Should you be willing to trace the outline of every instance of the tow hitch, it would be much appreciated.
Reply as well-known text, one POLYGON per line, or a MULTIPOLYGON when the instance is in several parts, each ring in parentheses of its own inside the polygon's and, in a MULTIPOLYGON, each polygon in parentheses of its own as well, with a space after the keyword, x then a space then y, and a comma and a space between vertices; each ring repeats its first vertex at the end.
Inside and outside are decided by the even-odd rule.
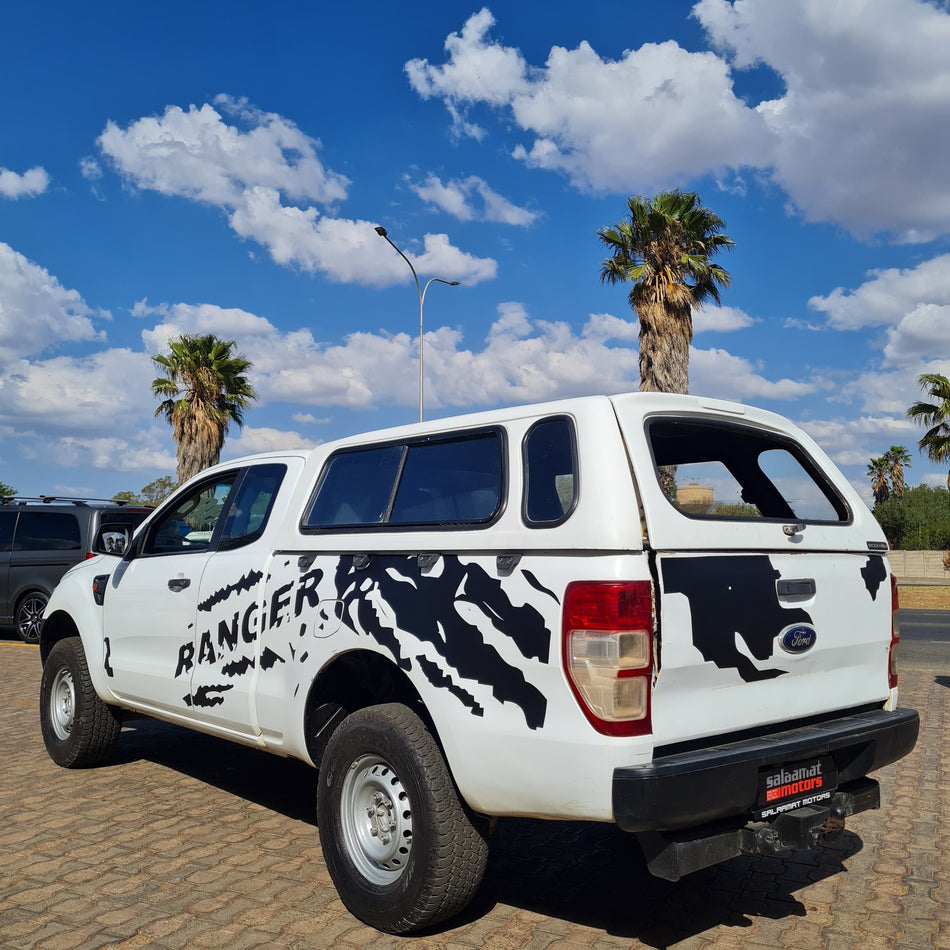
POLYGON ((880 807, 880 790, 877 781, 864 779, 836 792, 826 804, 801 806, 767 821, 723 822, 682 832, 640 832, 637 836, 652 874, 666 880, 677 881, 686 874, 725 861, 742 854, 771 854, 792 850, 808 850, 840 838, 844 830, 846 818, 859 812, 880 807))

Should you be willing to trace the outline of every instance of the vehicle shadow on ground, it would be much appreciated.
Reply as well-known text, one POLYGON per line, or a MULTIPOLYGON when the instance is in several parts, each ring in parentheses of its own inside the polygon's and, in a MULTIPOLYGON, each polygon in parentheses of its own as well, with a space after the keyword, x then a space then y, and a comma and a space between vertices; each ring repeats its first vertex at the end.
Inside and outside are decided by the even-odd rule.
MULTIPOLYGON (((481 890, 467 910, 435 931, 443 933, 474 922, 488 915, 497 903, 512 906, 660 948, 719 926, 750 927, 755 916, 776 919, 805 916, 806 909, 794 892, 844 870, 842 863, 862 849, 861 839, 848 831, 836 842, 809 852, 791 852, 772 857, 742 856, 671 883, 651 876, 635 838, 605 823, 499 819, 491 835, 489 864, 481 890)), ((138 720, 127 723, 107 767, 143 760, 159 764, 280 814, 315 826, 316 771, 300 761, 286 759, 158 721, 138 720)))

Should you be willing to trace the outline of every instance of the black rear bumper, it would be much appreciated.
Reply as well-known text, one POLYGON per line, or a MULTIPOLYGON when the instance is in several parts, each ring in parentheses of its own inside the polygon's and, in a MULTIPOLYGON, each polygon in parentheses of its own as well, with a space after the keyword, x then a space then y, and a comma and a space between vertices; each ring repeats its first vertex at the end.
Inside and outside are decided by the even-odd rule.
POLYGON ((895 711, 871 710, 758 737, 655 757, 650 765, 615 769, 612 789, 614 820, 621 829, 631 832, 668 831, 699 826, 727 818, 751 818, 758 794, 760 770, 819 756, 833 756, 840 788, 904 756, 914 748, 919 730, 919 718, 916 710, 900 709, 895 711))

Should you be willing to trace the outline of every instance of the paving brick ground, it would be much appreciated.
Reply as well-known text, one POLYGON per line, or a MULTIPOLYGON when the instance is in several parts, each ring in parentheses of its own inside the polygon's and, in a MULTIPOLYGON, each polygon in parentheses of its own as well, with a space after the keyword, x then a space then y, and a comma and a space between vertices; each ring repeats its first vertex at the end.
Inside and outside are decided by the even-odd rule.
POLYGON ((938 669, 902 669, 902 701, 922 712, 923 734, 913 755, 881 772, 885 807, 852 819, 849 832, 835 846, 773 858, 739 858, 672 885, 649 877, 634 842, 604 825, 504 820, 497 824, 487 878, 478 897, 463 917, 436 933, 412 940, 381 936, 349 916, 331 885, 321 853, 313 813, 315 772, 300 765, 154 722, 127 725, 113 758, 103 767, 80 771, 60 770, 46 756, 38 729, 38 650, 0 636, 0 950, 213 950, 399 947, 517 950, 569 950, 647 947, 825 950, 950 947, 950 663, 938 669))

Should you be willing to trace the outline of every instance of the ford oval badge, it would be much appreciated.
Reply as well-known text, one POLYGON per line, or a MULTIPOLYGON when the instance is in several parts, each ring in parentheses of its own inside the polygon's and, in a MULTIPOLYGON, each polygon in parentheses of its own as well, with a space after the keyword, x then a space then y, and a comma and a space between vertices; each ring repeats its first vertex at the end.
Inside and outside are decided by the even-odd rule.
POLYGON ((814 646, 817 640, 817 633, 814 627, 809 624, 801 623, 787 626, 779 635, 779 644, 784 651, 791 654, 801 654, 806 652, 814 646))

